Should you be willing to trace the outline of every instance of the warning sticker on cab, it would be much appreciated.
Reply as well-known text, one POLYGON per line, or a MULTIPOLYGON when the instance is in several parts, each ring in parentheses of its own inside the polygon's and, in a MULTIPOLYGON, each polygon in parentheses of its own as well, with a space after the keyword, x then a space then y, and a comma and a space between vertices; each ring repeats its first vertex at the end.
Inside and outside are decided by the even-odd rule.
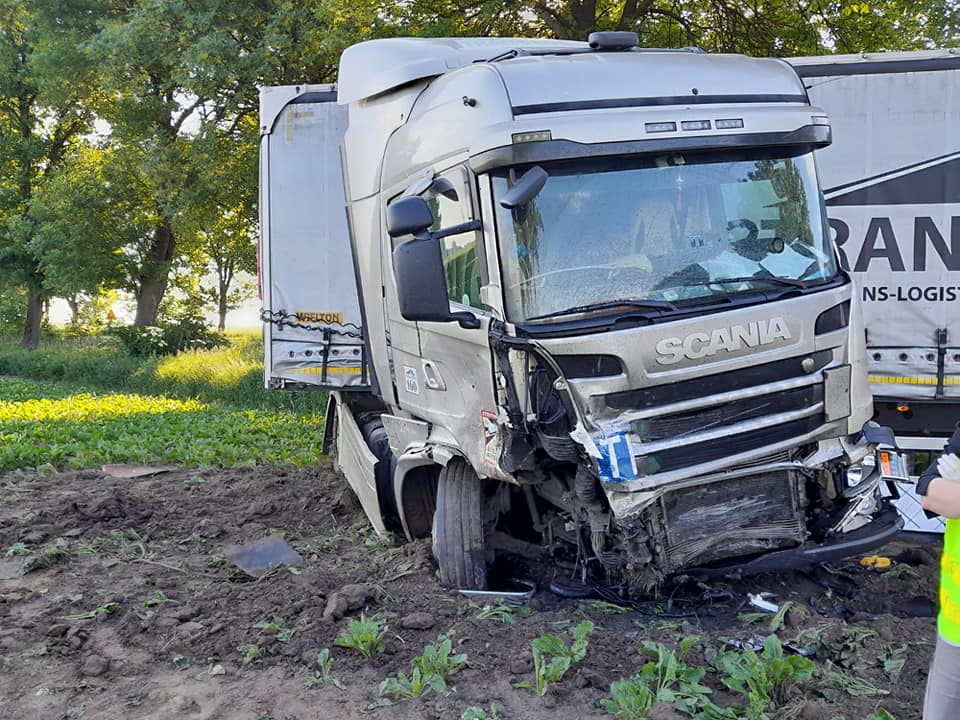
POLYGON ((601 482, 608 483, 619 483, 637 479, 637 470, 635 460, 631 451, 627 435, 623 433, 618 433, 608 437, 598 438, 594 441, 600 453, 598 461, 598 468, 601 482))

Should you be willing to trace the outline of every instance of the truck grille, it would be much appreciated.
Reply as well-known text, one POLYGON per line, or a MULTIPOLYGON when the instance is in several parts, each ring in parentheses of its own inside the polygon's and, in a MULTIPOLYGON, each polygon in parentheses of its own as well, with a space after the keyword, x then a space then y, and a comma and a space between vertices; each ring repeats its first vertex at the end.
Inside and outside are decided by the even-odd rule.
POLYGON ((605 401, 609 408, 618 411, 649 408, 705 397, 723 392, 745 389, 810 375, 826 367, 832 357, 832 351, 826 350, 820 352, 753 366, 748 369, 724 372, 673 383, 614 393, 606 396, 605 401), (815 362, 809 371, 803 370, 802 363, 808 356, 815 362))
POLYGON ((712 407, 635 421, 632 428, 633 434, 642 442, 672 438, 704 431, 770 415, 806 409, 824 401, 824 393, 822 384, 806 386, 771 394, 745 398, 712 407))
POLYGON ((829 365, 834 355, 831 350, 817 352, 688 380, 615 393, 605 396, 604 401, 609 409, 629 415, 636 410, 630 422, 630 437, 639 477, 676 471, 746 453, 816 432, 827 422, 824 412, 825 392, 823 381, 817 374, 829 365), (683 409, 671 411, 680 403, 683 409))
POLYGON ((814 431, 825 423, 825 416, 821 412, 805 418, 736 434, 720 440, 710 440, 698 443, 694 442, 636 457, 637 470, 640 475, 651 475, 684 468, 746 452, 777 443, 790 438, 802 436, 814 431))

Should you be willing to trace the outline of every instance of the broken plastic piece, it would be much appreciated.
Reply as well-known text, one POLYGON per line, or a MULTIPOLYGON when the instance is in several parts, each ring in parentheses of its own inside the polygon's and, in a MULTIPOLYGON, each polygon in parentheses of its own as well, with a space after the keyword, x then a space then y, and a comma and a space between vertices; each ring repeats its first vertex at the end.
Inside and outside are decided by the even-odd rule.
POLYGON ((106 474, 112 477, 124 479, 134 479, 152 476, 176 470, 178 468, 171 466, 141 466, 122 464, 107 464, 102 466, 102 471, 106 474))
POLYGON ((749 604, 759 610, 773 614, 777 613, 780 609, 779 605, 766 599, 768 597, 772 597, 772 593, 762 592, 760 593, 752 594, 748 594, 749 604))
POLYGON ((726 644, 731 646, 738 650, 744 650, 749 649, 755 652, 759 652, 764 650, 764 638, 760 636, 755 636, 743 640, 739 639, 731 639, 726 642, 726 644))
POLYGON ((511 578, 507 581, 505 589, 475 590, 459 589, 460 594, 471 599, 488 600, 501 600, 508 604, 522 605, 532 598, 536 591, 536 585, 532 580, 511 578))
POLYGON ((875 555, 865 557, 860 560, 860 564, 865 567, 873 567, 876 569, 887 569, 891 567, 892 561, 889 557, 875 555))
POLYGON ((227 558, 245 572, 254 577, 259 577, 276 567, 281 565, 294 566, 302 564, 302 557, 281 537, 277 535, 271 535, 251 544, 232 547, 227 549, 225 553, 227 558))

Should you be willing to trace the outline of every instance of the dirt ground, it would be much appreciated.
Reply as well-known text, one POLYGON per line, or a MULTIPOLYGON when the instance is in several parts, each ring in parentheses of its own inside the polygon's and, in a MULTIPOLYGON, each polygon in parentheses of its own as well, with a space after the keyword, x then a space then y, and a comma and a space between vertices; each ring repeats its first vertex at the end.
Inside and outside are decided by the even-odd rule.
MULTIPOLYGON (((846 682, 828 681, 822 673, 798 689, 777 717, 817 720, 865 718, 881 706, 899 720, 917 719, 932 646, 939 546, 933 543, 901 540, 882 551, 901 562, 890 575, 861 567, 856 558, 813 573, 770 574, 704 588, 680 587, 622 613, 609 605, 557 598, 543 586, 513 624, 477 617, 480 608, 438 585, 428 543, 387 546, 370 532, 358 506, 329 467, 296 470, 265 468, 218 471, 181 469, 142 479, 117 479, 99 471, 0 474, 0 719, 60 719, 213 718, 286 720, 316 718, 459 718, 467 706, 496 707, 500 718, 610 718, 598 701, 608 695, 611 681, 637 673, 642 666, 641 640, 655 640, 674 648, 683 636, 701 637, 687 662, 705 664, 710 650, 766 633, 770 621, 744 622, 748 592, 771 591, 775 602, 793 604, 778 635, 785 641, 815 639, 817 668, 838 667, 846 682), (456 651, 467 655, 469 665, 451 678, 446 691, 386 706, 376 688, 386 676, 410 671, 410 660, 451 628, 456 651), (513 683, 532 679, 531 641, 546 630, 569 638, 571 627, 586 617, 596 624, 586 657, 541 698, 513 683), (254 580, 225 559, 229 548, 279 533, 302 555, 299 571, 280 567, 254 580), (359 613, 381 613, 388 626, 384 652, 368 659, 333 642, 359 613), (309 687, 319 649, 331 649, 332 673, 344 686, 309 687), (344 585, 356 605, 341 617, 344 585), (257 647, 264 655, 244 663, 244 648, 257 647), (878 695, 853 683, 865 679, 878 695)), ((667 711, 657 717, 687 717, 667 711)), ((710 674, 704 682, 718 689, 710 674)))

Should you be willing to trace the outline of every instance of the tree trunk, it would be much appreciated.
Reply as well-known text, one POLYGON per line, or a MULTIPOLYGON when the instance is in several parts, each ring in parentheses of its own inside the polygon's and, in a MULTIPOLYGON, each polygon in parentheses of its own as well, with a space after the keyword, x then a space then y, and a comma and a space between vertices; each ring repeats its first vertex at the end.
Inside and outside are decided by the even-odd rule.
POLYGON ((134 323, 134 328, 142 328, 156 325, 159 306, 167 288, 169 272, 175 249, 175 236, 168 220, 162 219, 155 231, 150 249, 141 269, 137 294, 137 305, 134 323))
POLYGON ((79 324, 79 316, 80 302, 78 296, 75 295, 66 299, 71 312, 71 325, 75 327, 79 324))
POLYGON ((228 311, 226 295, 221 293, 218 304, 218 330, 222 333, 225 329, 225 318, 228 311))
POLYGON ((28 294, 27 310, 27 314, 24 333, 20 346, 27 350, 36 350, 39 344, 43 314, 44 298, 42 294, 31 290, 28 294))
POLYGON ((229 291, 233 276, 232 263, 229 262, 225 264, 218 263, 217 271, 218 277, 218 330, 222 333, 225 329, 225 318, 228 311, 228 299, 229 291))

